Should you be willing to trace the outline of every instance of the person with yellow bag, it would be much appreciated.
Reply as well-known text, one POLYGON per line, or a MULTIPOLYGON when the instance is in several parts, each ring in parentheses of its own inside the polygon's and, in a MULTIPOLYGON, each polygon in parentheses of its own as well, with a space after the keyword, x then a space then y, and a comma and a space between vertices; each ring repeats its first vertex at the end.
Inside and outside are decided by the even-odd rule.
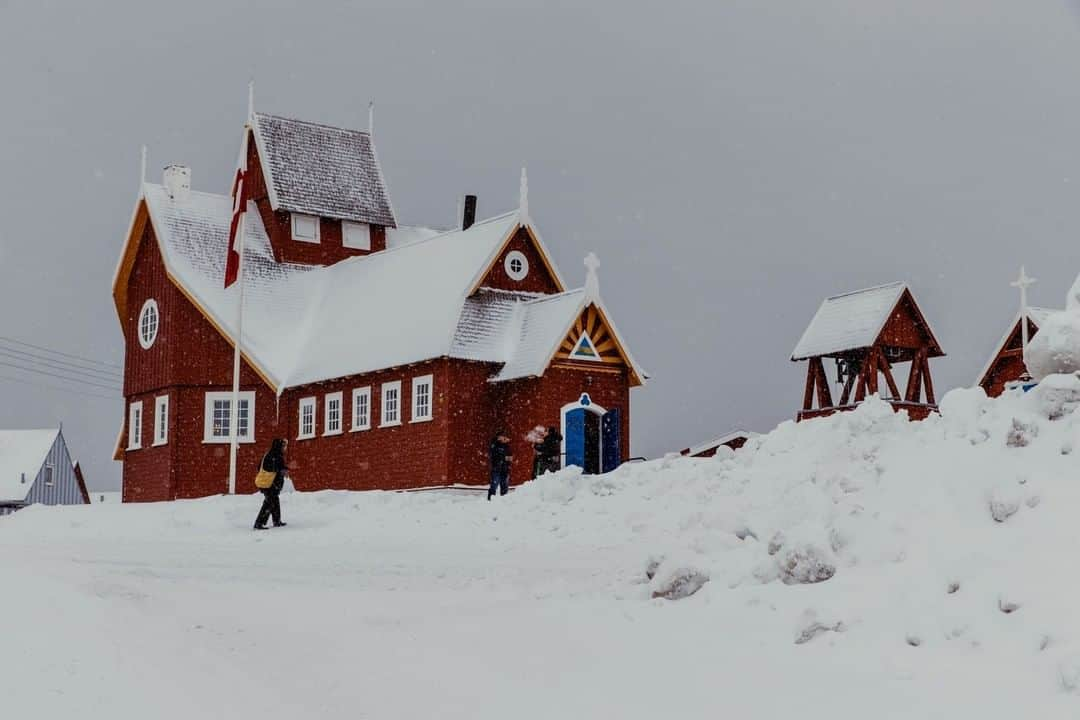
POLYGON ((264 456, 255 479, 255 485, 264 494, 264 500, 254 525, 254 529, 259 530, 267 529, 266 523, 272 516, 274 528, 287 525, 281 519, 281 513, 279 496, 284 485, 284 478, 287 468, 285 454, 287 447, 287 439, 276 438, 272 442, 270 449, 264 456))

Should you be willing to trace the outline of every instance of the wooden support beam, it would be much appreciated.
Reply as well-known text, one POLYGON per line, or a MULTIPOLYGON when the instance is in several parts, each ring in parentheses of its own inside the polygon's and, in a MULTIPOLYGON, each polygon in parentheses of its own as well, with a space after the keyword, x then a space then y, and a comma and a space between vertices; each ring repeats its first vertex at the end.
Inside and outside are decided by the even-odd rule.
POLYGON ((920 402, 922 379, 921 377, 923 365, 922 359, 926 349, 920 348, 911 363, 905 397, 906 402, 916 403, 920 402))
POLYGON ((922 375, 925 388, 925 392, 926 402, 931 405, 935 405, 936 403, 932 379, 929 367, 928 353, 924 350, 922 354, 922 375))
POLYGON ((851 392, 858 376, 849 373, 846 378, 840 401, 840 406, 845 406, 849 404, 851 396, 851 392))
POLYGON ((865 398, 868 386, 868 381, 867 377, 868 371, 871 365, 869 358, 865 358, 861 364, 860 371, 856 383, 856 391, 854 401, 856 403, 862 402, 865 398))
POLYGON ((813 409, 815 374, 813 360, 811 360, 808 365, 807 376, 804 394, 803 410, 808 411, 813 409))
POLYGON ((881 369, 886 381, 892 399, 900 399, 900 394, 891 370, 891 366, 889 362, 883 359, 881 365, 881 369))
POLYGON ((821 357, 815 357, 810 360, 816 378, 818 407, 823 408, 832 407, 831 393, 828 384, 828 380, 821 357))
POLYGON ((879 367, 878 359, 880 350, 877 348, 872 348, 865 362, 866 370, 867 394, 872 395, 876 395, 878 391, 878 377, 879 367))

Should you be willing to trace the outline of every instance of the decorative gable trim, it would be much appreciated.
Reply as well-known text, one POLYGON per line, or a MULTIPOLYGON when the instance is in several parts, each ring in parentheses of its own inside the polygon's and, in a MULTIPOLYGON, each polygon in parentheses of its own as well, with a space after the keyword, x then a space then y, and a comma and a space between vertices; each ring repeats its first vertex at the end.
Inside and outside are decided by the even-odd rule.
POLYGON ((600 309, 594 304, 589 304, 579 313, 571 330, 566 334, 555 357, 562 360, 596 362, 608 364, 629 365, 621 350, 615 337, 604 320, 600 309))
POLYGON ((581 333, 577 342, 569 354, 569 359, 596 362, 603 362, 601 357, 587 330, 581 333))
POLYGON ((484 281, 495 268, 496 264, 516 235, 519 229, 524 229, 541 259, 542 263, 557 287, 557 293, 566 292, 566 286, 538 232, 527 219, 522 221, 519 213, 519 222, 515 224, 507 235, 487 260, 467 291, 466 297, 472 296, 479 290, 484 281))

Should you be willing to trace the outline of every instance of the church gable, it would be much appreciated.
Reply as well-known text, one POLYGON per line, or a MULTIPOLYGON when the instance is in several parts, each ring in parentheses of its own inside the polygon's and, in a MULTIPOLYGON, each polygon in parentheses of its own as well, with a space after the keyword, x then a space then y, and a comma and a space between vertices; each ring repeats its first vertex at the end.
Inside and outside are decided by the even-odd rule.
POLYGON ((878 342, 889 347, 915 350, 926 347, 931 358, 944 355, 927 322, 908 290, 905 290, 893 310, 878 337, 878 342))
POLYGON ((616 366, 628 365, 614 334, 598 308, 591 304, 582 311, 570 332, 564 338, 555 356, 556 360, 575 362, 588 362, 616 366))
POLYGON ((524 226, 519 226, 517 230, 504 246, 491 264, 478 286, 500 290, 546 294, 553 294, 561 292, 563 288, 549 260, 530 230, 524 226))

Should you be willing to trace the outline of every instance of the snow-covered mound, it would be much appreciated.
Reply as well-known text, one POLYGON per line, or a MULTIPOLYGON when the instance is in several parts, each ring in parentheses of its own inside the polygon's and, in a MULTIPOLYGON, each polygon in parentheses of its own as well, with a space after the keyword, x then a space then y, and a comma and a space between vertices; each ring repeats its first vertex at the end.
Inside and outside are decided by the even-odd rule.
POLYGON ((468 492, 290 494, 283 501, 289 528, 256 534, 249 529, 259 499, 239 497, 155 505, 26 510, 0 520, 0 604, 10 620, 0 647, 0 685, 15 716, 154 717, 228 716, 367 717, 645 717, 1060 718, 1080 716, 1080 412, 1080 379, 1052 375, 1031 392, 987 399, 980 389, 949 392, 938 416, 915 424, 873 399, 854 412, 798 424, 788 423, 712 460, 671 457, 591 478, 570 470, 529 483, 494 503, 468 492))
POLYGON ((1071 374, 1080 371, 1080 275, 1066 295, 1066 307, 1064 311, 1051 313, 1046 319, 1036 335, 1030 341, 1024 355, 1025 364, 1032 377, 1039 380, 1054 374, 1071 374))

